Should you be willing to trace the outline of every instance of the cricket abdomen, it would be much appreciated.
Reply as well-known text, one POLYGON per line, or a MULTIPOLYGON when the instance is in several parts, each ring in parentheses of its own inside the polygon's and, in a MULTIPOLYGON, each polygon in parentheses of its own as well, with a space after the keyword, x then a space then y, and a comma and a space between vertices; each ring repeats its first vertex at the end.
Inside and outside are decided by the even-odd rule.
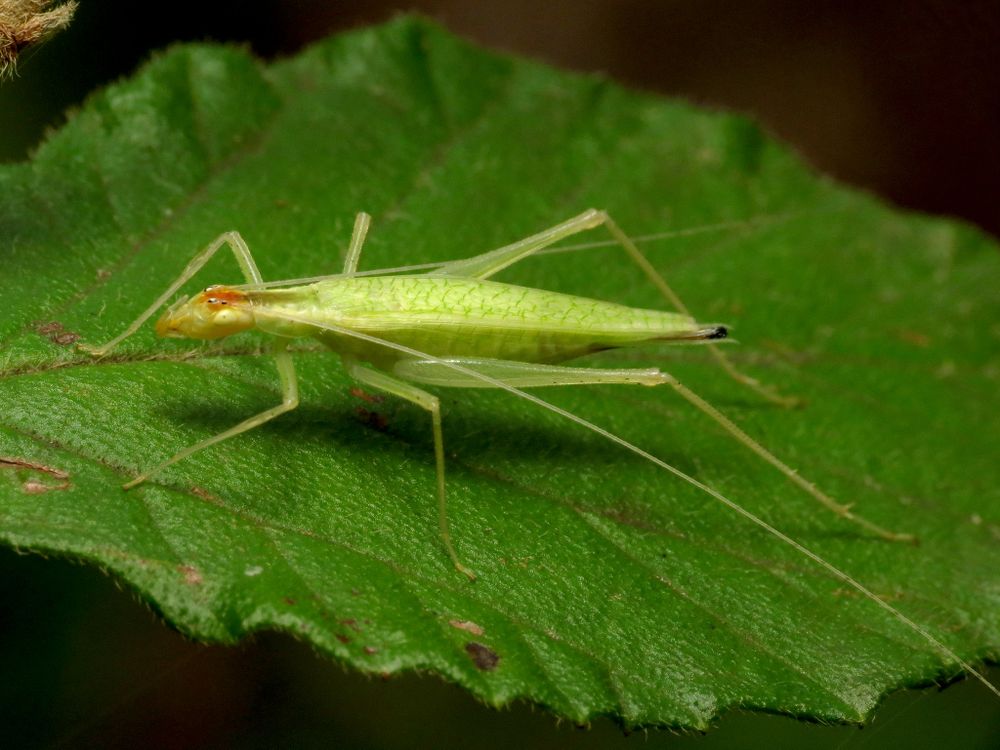
MULTIPOLYGON (((597 300, 494 282, 452 277, 405 276, 332 279, 309 286, 309 318, 365 333, 441 357, 474 357, 544 363, 559 362, 595 351, 631 345, 652 340, 679 340, 709 337, 690 317, 677 313, 633 308, 597 300)), ((372 344, 318 329, 313 334, 333 349, 371 361, 394 359, 399 357, 372 344)), ((255 300, 255 305, 267 304, 267 291, 255 300)))

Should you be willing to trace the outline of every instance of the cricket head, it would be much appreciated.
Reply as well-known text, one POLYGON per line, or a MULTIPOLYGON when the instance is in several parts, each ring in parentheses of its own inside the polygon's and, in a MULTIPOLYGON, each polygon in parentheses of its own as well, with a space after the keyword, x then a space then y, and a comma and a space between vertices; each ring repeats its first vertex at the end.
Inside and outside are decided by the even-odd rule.
POLYGON ((184 297, 172 305, 160 318, 156 324, 156 333, 162 337, 205 339, 215 339, 225 337, 252 328, 255 322, 250 302, 245 292, 221 286, 211 286, 191 299, 184 297))

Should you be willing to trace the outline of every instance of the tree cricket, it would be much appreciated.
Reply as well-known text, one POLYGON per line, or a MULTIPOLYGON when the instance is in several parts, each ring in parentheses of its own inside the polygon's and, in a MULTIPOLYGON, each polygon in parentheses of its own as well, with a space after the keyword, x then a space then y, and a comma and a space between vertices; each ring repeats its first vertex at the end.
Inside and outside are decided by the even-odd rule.
POLYGON ((275 337, 269 352, 274 356, 282 391, 281 403, 182 450, 123 485, 128 490, 188 456, 261 425, 297 407, 299 401, 296 373, 288 345, 296 338, 313 337, 340 356, 347 373, 362 385, 412 402, 431 414, 436 468, 439 536, 454 567, 470 579, 476 576, 462 561, 449 532, 446 500, 445 459, 439 399, 421 387, 499 388, 558 414, 640 456, 703 491, 802 554, 888 612, 929 643, 946 660, 958 664, 1000 697, 1000 691, 930 632, 844 572, 727 497, 626 440, 523 389, 586 384, 666 385, 721 426, 725 431, 832 512, 878 538, 894 542, 914 541, 912 536, 882 528, 825 494, 670 374, 658 369, 602 369, 568 366, 562 363, 595 352, 656 342, 703 343, 729 375, 769 401, 785 406, 793 402, 736 369, 716 343, 728 335, 724 325, 699 323, 635 244, 604 211, 591 209, 548 229, 485 254, 449 262, 358 273, 358 262, 372 218, 358 213, 341 275, 265 283, 246 243, 236 231, 226 232, 192 258, 173 284, 118 336, 99 347, 80 346, 94 356, 103 356, 134 333, 224 246, 230 247, 247 283, 238 286, 216 285, 173 303, 156 322, 156 332, 163 337, 217 339, 255 328, 275 337), (674 308, 672 312, 636 308, 588 298, 490 281, 496 273, 570 236, 602 226, 674 308))

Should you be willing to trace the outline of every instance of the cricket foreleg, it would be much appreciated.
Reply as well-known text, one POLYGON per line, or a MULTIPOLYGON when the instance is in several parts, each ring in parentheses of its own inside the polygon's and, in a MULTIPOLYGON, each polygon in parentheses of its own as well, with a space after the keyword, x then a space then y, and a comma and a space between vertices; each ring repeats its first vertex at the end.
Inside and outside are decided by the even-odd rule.
POLYGON ((297 379, 291 355, 286 351, 288 340, 281 340, 275 345, 274 354, 282 390, 282 403, 257 414, 227 430, 182 450, 167 460, 140 475, 123 486, 126 490, 138 485, 165 468, 197 452, 259 426, 280 415, 296 408, 299 404, 297 379))
POLYGON ((476 578, 475 574, 460 561, 452 543, 448 524, 445 481, 445 464, 439 399, 411 384, 377 370, 363 366, 351 357, 344 356, 342 359, 348 374, 363 384, 409 401, 431 412, 437 479, 438 509, 438 520, 441 539, 456 569, 472 580, 476 578))
POLYGON ((125 339, 134 333, 189 280, 194 276, 221 247, 228 245, 232 251, 248 283, 262 283, 262 278, 246 243, 238 232, 230 231, 221 235, 204 249, 195 255, 175 281, 134 321, 119 335, 99 347, 79 343, 79 348, 95 356, 103 356, 125 339))
POLYGON ((354 227, 343 270, 343 275, 350 275, 356 272, 360 256, 365 239, 371 223, 371 216, 364 212, 359 212, 356 216, 354 227))
MULTIPOLYGON (((667 301, 678 311, 688 316, 693 317, 684 303, 626 233, 622 230, 606 212, 598 211, 601 221, 613 237, 623 248, 629 257, 642 271, 667 301)), ((705 341, 706 345, 717 362, 728 375, 772 403, 787 407, 792 407, 800 404, 800 399, 781 395, 773 388, 738 370, 725 353, 716 343, 705 341)))

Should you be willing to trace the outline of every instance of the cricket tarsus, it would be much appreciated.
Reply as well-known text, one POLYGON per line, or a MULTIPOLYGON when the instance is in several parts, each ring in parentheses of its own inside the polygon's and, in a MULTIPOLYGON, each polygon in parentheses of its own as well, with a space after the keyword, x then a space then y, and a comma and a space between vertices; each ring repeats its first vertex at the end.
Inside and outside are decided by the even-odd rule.
POLYGON ((851 512, 850 506, 839 503, 834 500, 817 488, 815 484, 804 479, 794 470, 781 461, 714 407, 670 375, 665 381, 687 401, 721 425, 731 436, 776 468, 790 480, 827 508, 842 518, 853 522, 880 537, 889 541, 906 542, 916 542, 914 535, 890 531, 851 512))

